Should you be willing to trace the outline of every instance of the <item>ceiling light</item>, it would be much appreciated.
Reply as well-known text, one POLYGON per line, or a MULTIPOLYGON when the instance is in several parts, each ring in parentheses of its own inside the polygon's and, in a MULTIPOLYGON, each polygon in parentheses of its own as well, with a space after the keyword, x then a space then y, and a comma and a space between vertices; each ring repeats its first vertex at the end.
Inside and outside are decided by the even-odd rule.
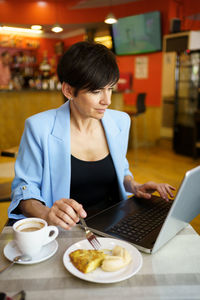
POLYGON ((40 30, 35 30, 28 28, 15 27, 5 26, 0 26, 0 31, 12 32, 25 33, 29 33, 40 34, 44 31, 40 30))
POLYGON ((42 26, 40 25, 33 25, 32 24, 31 29, 36 30, 41 30, 42 28, 42 26))
POLYGON ((59 25, 57 24, 53 26, 51 30, 56 33, 62 32, 63 30, 63 28, 59 25))
POLYGON ((109 13, 104 21, 106 24, 113 24, 117 22, 117 20, 113 13, 109 13))
POLYGON ((39 1, 37 2, 38 6, 44 7, 48 4, 44 1, 39 1))

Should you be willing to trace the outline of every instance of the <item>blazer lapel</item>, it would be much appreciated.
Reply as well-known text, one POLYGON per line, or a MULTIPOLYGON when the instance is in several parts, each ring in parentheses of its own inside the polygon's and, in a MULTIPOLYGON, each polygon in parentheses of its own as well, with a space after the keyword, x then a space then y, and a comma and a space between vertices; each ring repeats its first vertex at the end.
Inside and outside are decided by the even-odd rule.
POLYGON ((108 111, 107 110, 102 120, 102 124, 103 124, 110 152, 115 168, 118 178, 121 178, 123 175, 123 171, 121 167, 121 163, 123 159, 122 156, 122 154, 120 150, 119 144, 121 132, 120 128, 117 126, 116 122, 114 122, 113 118, 110 116, 108 111))
POLYGON ((52 188, 53 202, 61 198, 69 198, 70 194, 71 169, 70 142, 70 114, 69 101, 57 109, 54 127, 52 133, 49 137, 49 146, 50 164, 51 184, 52 188))

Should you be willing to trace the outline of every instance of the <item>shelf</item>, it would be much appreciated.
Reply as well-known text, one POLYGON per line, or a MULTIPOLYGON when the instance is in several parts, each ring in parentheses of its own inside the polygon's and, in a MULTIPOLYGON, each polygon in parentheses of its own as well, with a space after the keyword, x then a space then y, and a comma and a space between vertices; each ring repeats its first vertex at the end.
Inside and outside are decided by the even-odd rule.
POLYGON ((194 128, 194 116, 190 114, 186 114, 187 113, 183 114, 179 114, 178 118, 177 116, 176 124, 179 125, 185 126, 188 127, 194 128))
POLYGON ((192 96, 188 96, 182 97, 184 96, 180 96, 176 99, 179 101, 179 100, 182 101, 182 100, 193 101, 197 99, 197 98, 192 96))
POLYGON ((195 80, 181 80, 180 78, 179 83, 182 82, 186 82, 191 84, 192 86, 192 83, 197 82, 199 82, 199 79, 195 80))
POLYGON ((12 46, 14 47, 9 47, 7 46, 5 47, 0 44, 0 48, 5 49, 3 50, 11 51, 15 50, 18 51, 35 51, 39 48, 37 47, 38 48, 34 47, 16 47, 12 46))
POLYGON ((180 70, 182 68, 192 68, 194 66, 192 65, 186 65, 180 64, 179 66, 180 70))
POLYGON ((18 69, 33 68, 39 67, 37 66, 39 65, 32 63, 28 64, 24 63, 25 64, 17 64, 11 65, 11 69, 13 70, 18 69))

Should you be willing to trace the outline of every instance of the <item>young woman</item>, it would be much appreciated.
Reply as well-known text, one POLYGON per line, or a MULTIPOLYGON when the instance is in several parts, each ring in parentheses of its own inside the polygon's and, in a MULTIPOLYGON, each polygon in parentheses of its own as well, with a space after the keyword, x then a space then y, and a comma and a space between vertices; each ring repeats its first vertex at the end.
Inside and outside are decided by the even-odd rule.
POLYGON ((65 97, 69 100, 59 108, 37 114, 26 120, 24 132, 21 141, 18 155, 15 166, 15 176, 12 186, 12 201, 8 211, 10 219, 18 219, 26 217, 42 217, 50 224, 58 225, 68 230, 79 221, 79 216, 85 217, 118 201, 126 198, 129 192, 139 197, 151 198, 151 192, 158 191, 163 198, 173 197, 172 191, 173 187, 167 184, 158 184, 154 182, 149 182, 142 184, 135 182, 129 169, 129 165, 126 156, 130 124, 130 118, 126 113, 107 109, 111 102, 112 87, 119 80, 119 71, 114 54, 103 45, 87 42, 80 42, 71 46, 61 59, 58 66, 58 75, 62 85, 62 91, 65 97))

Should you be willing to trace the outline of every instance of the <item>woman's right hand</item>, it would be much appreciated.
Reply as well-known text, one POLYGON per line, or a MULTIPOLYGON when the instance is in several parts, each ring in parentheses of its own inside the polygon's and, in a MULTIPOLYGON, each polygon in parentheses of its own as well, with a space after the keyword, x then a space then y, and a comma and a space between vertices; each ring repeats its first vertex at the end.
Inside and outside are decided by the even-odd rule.
POLYGON ((49 225, 54 225, 59 226, 67 230, 69 230, 79 222, 79 216, 85 218, 87 215, 81 204, 80 204, 76 201, 72 199, 61 198, 61 199, 56 201, 51 208, 49 208, 46 218, 46 222, 47 221, 49 225))

